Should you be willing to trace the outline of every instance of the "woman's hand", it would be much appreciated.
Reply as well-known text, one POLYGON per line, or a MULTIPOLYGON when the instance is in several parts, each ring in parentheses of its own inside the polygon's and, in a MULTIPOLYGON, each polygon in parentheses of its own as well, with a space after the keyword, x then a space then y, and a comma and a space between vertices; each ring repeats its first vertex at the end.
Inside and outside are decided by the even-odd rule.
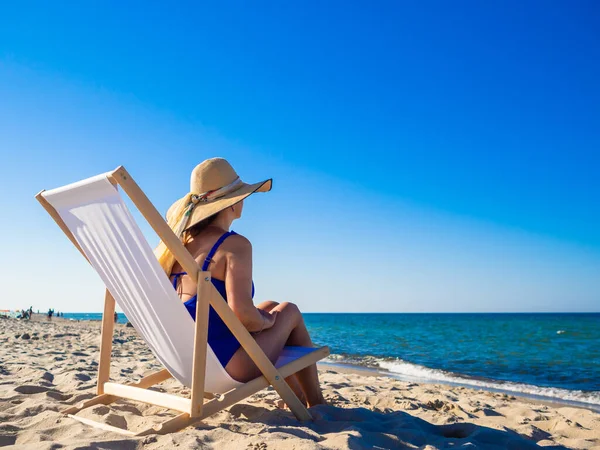
POLYGON ((257 309, 257 310, 261 315, 263 317, 264 325, 262 329, 263 330, 265 330, 271 328, 275 323, 278 312, 279 311, 274 311, 273 313, 265 311, 266 310, 257 309))

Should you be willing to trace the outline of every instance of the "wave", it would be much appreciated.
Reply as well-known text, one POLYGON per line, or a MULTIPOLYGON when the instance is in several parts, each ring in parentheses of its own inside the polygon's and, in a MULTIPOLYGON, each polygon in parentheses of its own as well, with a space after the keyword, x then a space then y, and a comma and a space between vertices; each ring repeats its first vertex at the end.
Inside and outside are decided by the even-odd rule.
POLYGON ((467 375, 432 368, 408 362, 401 359, 386 359, 370 356, 362 357, 332 354, 324 362, 334 364, 352 365, 376 370, 380 372, 386 372, 395 377, 406 381, 427 382, 436 382, 444 384, 450 384, 516 394, 553 401, 557 401, 592 407, 592 409, 600 411, 600 391, 591 391, 571 390, 560 388, 544 387, 522 383, 480 378, 474 378, 467 375))

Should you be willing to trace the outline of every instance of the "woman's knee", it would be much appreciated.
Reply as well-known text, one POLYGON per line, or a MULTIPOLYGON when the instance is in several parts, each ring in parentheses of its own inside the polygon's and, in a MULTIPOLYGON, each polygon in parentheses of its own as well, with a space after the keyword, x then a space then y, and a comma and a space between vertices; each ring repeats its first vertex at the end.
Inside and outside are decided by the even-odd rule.
POLYGON ((279 312, 279 314, 283 314, 288 315, 292 317, 297 320, 302 320, 302 316, 300 311, 297 305, 293 303, 289 302, 282 302, 276 308, 279 312))

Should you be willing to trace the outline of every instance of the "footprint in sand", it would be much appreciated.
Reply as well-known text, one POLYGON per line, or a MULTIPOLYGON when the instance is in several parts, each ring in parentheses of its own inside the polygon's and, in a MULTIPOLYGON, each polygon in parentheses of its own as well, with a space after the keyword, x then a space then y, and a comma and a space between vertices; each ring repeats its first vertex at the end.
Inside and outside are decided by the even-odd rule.
POLYGON ((110 408, 109 407, 104 405, 100 405, 100 406, 95 407, 92 409, 92 413, 103 416, 108 414, 110 412, 110 408))
POLYGON ((70 399, 73 395, 74 394, 65 394, 58 391, 48 391, 47 393, 46 391, 46 396, 55 400, 62 401, 66 401, 70 399))
POLYGON ((17 437, 16 435, 0 435, 0 447, 9 446, 11 446, 15 444, 17 437))
POLYGON ((245 447, 249 450, 267 450, 268 448, 267 444, 263 442, 259 443, 254 443, 256 444, 249 443, 247 447, 245 447))
POLYGON ((54 375, 52 373, 48 372, 44 372, 41 377, 42 379, 47 381, 51 383, 54 379, 54 375))
POLYGON ((118 411, 128 412, 138 416, 142 415, 141 411, 135 407, 130 405, 123 404, 121 405, 115 405, 111 408, 118 411))
POLYGON ((125 418, 116 414, 112 413, 111 413, 106 416, 106 423, 112 426, 123 429, 127 429, 127 422, 125 418))
POLYGON ((22 385, 14 388, 15 391, 22 394, 36 394, 49 391, 50 389, 51 388, 41 386, 29 385, 22 385))
POLYGON ((92 380, 90 379, 92 378, 88 375, 81 373, 77 373, 73 375, 74 378, 80 381, 84 381, 83 382, 92 380))

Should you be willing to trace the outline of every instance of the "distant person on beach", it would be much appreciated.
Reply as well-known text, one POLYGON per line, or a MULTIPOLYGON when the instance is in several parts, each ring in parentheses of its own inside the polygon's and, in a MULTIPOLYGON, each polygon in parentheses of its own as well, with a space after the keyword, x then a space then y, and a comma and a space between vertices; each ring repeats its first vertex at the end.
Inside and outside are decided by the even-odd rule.
POLYGON ((115 310, 114 315, 114 322, 117 323, 118 321, 118 314, 115 310))
MULTIPOLYGON (((279 303, 272 301, 262 302, 255 307, 253 303, 254 287, 252 280, 252 247, 248 239, 230 230, 232 222, 241 217, 245 198, 256 192, 266 192, 271 189, 272 179, 250 185, 243 182, 228 162, 221 158, 213 158, 205 161, 195 167, 191 175, 190 192, 173 204, 167 212, 167 222, 204 270, 212 271, 212 283, 272 362, 277 360, 285 346, 313 346, 301 313, 296 305, 288 302, 279 303)), ((208 341, 220 362, 231 377, 241 382, 246 382, 262 374, 217 313, 210 306, 208 341)), ((185 272, 165 245, 161 242, 156 250, 157 257, 192 317, 196 314, 196 284, 185 272)), ((309 406, 325 403, 320 386, 316 365, 312 364, 286 380, 302 401, 309 406)))

